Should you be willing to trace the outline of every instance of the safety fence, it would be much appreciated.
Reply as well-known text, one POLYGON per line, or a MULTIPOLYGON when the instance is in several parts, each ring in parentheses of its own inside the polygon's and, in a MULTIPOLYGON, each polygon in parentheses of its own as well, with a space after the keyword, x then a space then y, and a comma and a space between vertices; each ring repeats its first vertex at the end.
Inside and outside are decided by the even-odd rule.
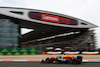
POLYGON ((0 48, 0 55, 33 55, 40 54, 43 53, 37 50, 39 49, 35 48, 0 48))

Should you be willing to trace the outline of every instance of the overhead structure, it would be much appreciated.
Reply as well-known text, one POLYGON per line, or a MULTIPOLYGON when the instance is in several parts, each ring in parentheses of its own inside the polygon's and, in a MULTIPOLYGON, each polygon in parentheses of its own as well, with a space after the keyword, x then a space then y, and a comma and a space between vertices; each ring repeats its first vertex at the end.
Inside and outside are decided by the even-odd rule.
MULTIPOLYGON (((90 28, 94 28, 97 27, 97 26, 91 23, 77 18, 70 16, 66 15, 53 12, 46 11, 33 9, 20 8, 10 7, 0 7, 0 20, 6 19, 11 21, 14 24, 18 26, 17 30, 18 29, 17 33, 20 34, 16 36, 16 38, 17 38, 19 42, 16 42, 17 45, 15 46, 18 46, 18 44, 23 43, 27 43, 27 42, 43 38, 52 36, 66 33, 73 32, 82 31, 86 30, 90 28), (26 28, 33 29, 35 30, 31 32, 26 34, 22 35, 20 33, 20 28, 26 28)), ((3 40, 0 36, 1 41, 3 40)), ((0 23, 1 25, 2 26, 2 23, 0 23)), ((4 30, 2 28, 0 29, 4 30)))
POLYGON ((0 14, 3 15, 15 18, 24 20, 29 21, 31 21, 33 23, 38 23, 50 25, 64 27, 79 28, 93 28, 97 26, 86 21, 73 17, 66 15, 61 14, 52 12, 40 10, 31 9, 17 8, 4 7, 0 7, 0 14))

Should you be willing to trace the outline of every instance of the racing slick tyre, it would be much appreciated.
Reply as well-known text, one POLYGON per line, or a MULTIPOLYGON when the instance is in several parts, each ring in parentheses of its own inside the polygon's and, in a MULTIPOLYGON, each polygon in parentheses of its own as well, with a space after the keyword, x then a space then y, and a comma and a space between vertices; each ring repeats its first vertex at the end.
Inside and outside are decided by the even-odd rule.
POLYGON ((81 56, 77 56, 78 64, 81 64, 82 62, 82 60, 81 56))
POLYGON ((48 63, 50 63, 51 59, 50 61, 50 58, 46 58, 45 62, 48 63))
POLYGON ((78 59, 78 64, 81 64, 82 63, 82 59, 78 59))
POLYGON ((77 59, 73 59, 72 62, 72 64, 78 64, 78 60, 77 59))

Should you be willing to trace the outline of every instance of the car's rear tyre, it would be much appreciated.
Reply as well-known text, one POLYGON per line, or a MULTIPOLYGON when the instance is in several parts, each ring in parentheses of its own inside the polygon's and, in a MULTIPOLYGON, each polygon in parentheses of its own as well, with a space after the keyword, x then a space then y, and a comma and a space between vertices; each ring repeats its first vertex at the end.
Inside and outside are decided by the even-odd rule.
POLYGON ((81 64, 82 63, 82 59, 78 59, 78 64, 81 64))
POLYGON ((77 56, 78 64, 81 64, 82 62, 82 56, 77 56))

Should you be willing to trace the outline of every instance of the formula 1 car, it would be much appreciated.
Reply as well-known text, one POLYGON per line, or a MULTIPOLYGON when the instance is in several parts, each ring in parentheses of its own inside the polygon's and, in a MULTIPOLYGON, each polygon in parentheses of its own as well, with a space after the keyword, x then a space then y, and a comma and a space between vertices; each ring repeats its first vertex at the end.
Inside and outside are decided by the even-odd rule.
POLYGON ((77 64, 81 64, 82 62, 82 58, 84 57, 80 56, 77 56, 77 58, 73 57, 69 55, 65 55, 63 56, 57 56, 55 59, 54 57, 48 58, 42 60, 41 63, 55 63, 53 64, 60 63, 68 63, 77 64))

